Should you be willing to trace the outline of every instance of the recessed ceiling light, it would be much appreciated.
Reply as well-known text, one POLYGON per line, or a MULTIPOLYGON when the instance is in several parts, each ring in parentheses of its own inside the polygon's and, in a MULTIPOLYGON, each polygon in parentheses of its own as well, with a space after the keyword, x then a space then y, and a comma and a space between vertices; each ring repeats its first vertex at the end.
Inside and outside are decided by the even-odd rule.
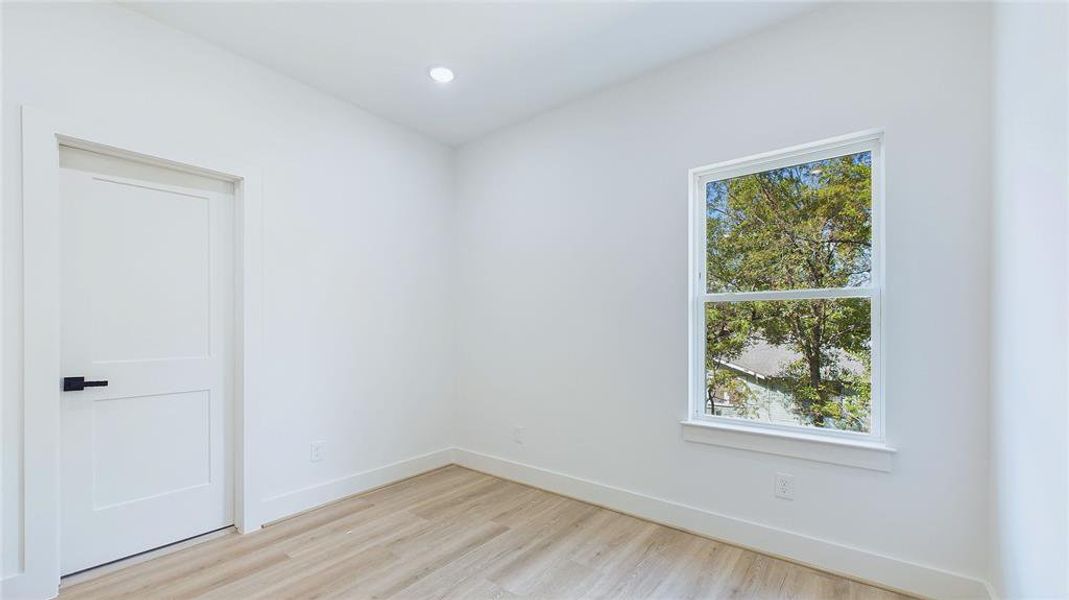
POLYGON ((450 69, 446 67, 438 66, 430 69, 428 73, 431 79, 439 83, 450 83, 455 77, 454 72, 450 69))

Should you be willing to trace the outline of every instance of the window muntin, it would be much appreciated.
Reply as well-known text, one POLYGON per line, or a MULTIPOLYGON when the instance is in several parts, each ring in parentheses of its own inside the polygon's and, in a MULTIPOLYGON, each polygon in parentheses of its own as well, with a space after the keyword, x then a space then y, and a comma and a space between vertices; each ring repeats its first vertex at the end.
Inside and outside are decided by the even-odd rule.
POLYGON ((692 402, 693 418, 815 433, 882 438, 882 398, 879 387, 879 256, 878 213, 879 135, 869 134, 695 170, 695 239, 696 289, 692 402))

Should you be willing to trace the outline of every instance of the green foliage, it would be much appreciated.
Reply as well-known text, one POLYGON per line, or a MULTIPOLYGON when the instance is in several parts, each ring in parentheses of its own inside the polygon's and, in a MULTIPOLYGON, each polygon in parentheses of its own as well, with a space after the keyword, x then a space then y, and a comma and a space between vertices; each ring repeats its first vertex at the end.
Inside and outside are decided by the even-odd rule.
POLYGON ((737 357, 745 349, 754 330, 753 323, 756 316, 742 304, 732 303, 706 304, 706 349, 705 363, 708 379, 706 390, 706 401, 711 406, 715 405, 719 399, 727 399, 737 409, 736 416, 751 418, 755 415, 759 400, 752 390, 730 370, 724 367, 723 363, 737 357))
MULTIPOLYGON (((871 158, 866 152, 710 183, 707 190, 707 269, 710 292, 724 292, 846 287, 868 284, 871 268, 871 158)), ((730 398, 743 417, 754 413, 755 394, 725 366, 759 341, 789 349, 798 358, 781 367, 771 384, 790 398, 790 408, 805 424, 863 431, 868 429, 871 392, 870 340, 870 305, 867 299, 839 298, 831 299, 715 303, 706 305, 706 367, 710 374, 709 395, 730 398)))

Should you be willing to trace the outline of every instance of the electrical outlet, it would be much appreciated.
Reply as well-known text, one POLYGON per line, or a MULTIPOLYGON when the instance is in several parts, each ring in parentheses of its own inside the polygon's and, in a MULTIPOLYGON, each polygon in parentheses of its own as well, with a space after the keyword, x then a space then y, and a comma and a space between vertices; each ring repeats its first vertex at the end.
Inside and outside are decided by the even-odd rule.
POLYGON ((521 426, 514 426, 513 431, 513 440, 515 444, 519 445, 523 445, 525 440, 525 427, 521 426))
POLYGON ((309 458, 310 462, 319 462, 325 459, 326 442, 322 441, 318 441, 310 443, 310 451, 309 458))
POLYGON ((793 475, 784 473, 776 473, 774 484, 774 495, 779 498, 787 500, 793 500, 795 493, 795 479, 793 475))

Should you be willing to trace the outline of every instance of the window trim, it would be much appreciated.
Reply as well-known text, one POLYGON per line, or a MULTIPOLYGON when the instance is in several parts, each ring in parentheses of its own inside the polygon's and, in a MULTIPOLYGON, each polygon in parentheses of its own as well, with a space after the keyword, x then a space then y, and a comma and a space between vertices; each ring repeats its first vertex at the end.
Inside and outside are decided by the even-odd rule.
MULTIPOLYGON (((710 425, 709 434, 717 434, 716 428, 792 437, 811 441, 814 437, 857 442, 863 445, 886 446, 885 407, 883 376, 884 357, 882 315, 885 251, 883 226, 884 174, 883 132, 879 129, 860 132, 695 168, 689 171, 688 193, 689 211, 689 267, 688 271, 689 303, 688 319, 689 353, 688 401, 686 425, 710 425), (762 422, 704 414, 705 368, 705 304, 712 301, 730 301, 828 298, 832 297, 868 298, 871 303, 872 378, 871 419, 870 431, 866 433, 762 422), (706 208, 705 187, 708 182, 743 176, 774 169, 866 151, 871 153, 872 169, 872 238, 871 277, 868 287, 719 293, 708 294, 706 280, 706 208)), ((685 436, 685 440, 700 441, 709 436, 685 436)))
POLYGON ((733 448, 877 471, 890 472, 896 450, 882 442, 857 439, 845 439, 839 437, 793 431, 783 431, 747 426, 745 420, 733 419, 743 424, 686 420, 681 422, 683 439, 687 441, 733 448))

